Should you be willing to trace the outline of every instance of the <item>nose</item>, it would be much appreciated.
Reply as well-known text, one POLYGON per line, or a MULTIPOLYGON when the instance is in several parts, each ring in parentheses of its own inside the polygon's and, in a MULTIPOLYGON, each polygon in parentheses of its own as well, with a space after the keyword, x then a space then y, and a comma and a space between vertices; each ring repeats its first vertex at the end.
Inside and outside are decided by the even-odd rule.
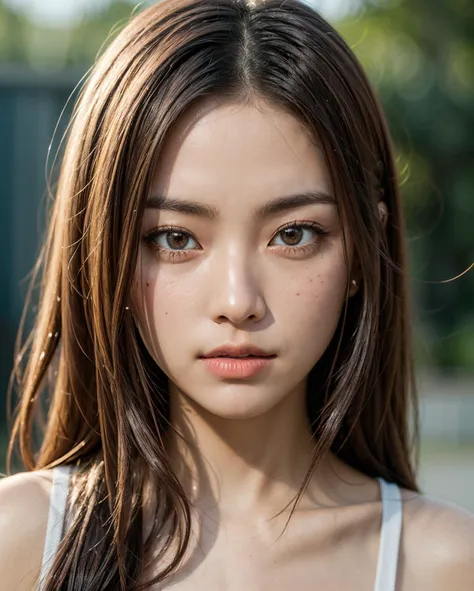
POLYGON ((243 252, 234 251, 222 256, 212 264, 209 280, 210 293, 209 298, 210 313, 213 320, 218 323, 229 322, 238 325, 247 321, 258 322, 264 318, 266 311, 266 305, 261 286, 248 256, 243 252))

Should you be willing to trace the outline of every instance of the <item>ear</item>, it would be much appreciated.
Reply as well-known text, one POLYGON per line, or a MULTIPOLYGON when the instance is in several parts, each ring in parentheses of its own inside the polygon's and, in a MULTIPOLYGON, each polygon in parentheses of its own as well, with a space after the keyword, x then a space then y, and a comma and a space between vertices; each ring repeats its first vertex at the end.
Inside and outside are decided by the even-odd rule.
POLYGON ((362 277, 359 262, 356 260, 354 260, 352 266, 351 272, 349 280, 348 293, 348 297, 351 298, 359 291, 362 277))
POLYGON ((358 291, 360 286, 359 280, 355 278, 352 278, 349 287, 349 298, 353 297, 358 291))
MULTIPOLYGON (((356 263, 353 268, 352 276, 351 276, 349 288, 349 297, 352 297, 359 291, 361 279, 359 267, 356 263)), ((383 201, 379 201, 378 206, 379 214, 383 229, 385 231, 388 219, 388 209, 386 203, 383 201)))
POLYGON ((385 202, 381 201, 379 201, 378 206, 380 218, 384 231, 386 228, 388 217, 388 210, 385 202))

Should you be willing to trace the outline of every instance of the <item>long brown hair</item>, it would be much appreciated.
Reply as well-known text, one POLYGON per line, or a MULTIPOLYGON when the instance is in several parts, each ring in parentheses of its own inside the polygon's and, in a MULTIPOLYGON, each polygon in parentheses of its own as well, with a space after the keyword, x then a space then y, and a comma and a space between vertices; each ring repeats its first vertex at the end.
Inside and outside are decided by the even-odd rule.
POLYGON ((173 559, 164 562, 155 584, 179 566, 189 542, 191 523, 189 502, 179 481, 171 469, 162 442, 169 426, 167 379, 148 354, 128 309, 146 197, 159 153, 172 126, 197 101, 248 101, 257 96, 297 117, 322 148, 341 215, 354 243, 362 288, 348 301, 332 343, 310 374, 306 404, 315 437, 314 465, 327 449, 368 476, 379 476, 412 490, 417 491, 413 465, 418 433, 407 299, 404 226, 391 141, 379 103, 359 63, 343 39, 316 11, 298 0, 164 0, 134 16, 98 60, 76 104, 59 177, 48 237, 36 269, 42 278, 39 307, 31 336, 19 345, 15 374, 20 395, 9 450, 9 464, 16 443, 27 471, 67 464, 78 466, 75 518, 58 551, 44 590, 136 590, 152 543, 158 540, 162 559, 171 547, 173 559), (160 498, 153 529, 143 544, 143 486, 151 481, 160 498), (48 408, 41 443, 35 446, 33 434, 44 405, 48 408), (388 222, 384 232, 377 205, 382 198, 388 207, 388 222))

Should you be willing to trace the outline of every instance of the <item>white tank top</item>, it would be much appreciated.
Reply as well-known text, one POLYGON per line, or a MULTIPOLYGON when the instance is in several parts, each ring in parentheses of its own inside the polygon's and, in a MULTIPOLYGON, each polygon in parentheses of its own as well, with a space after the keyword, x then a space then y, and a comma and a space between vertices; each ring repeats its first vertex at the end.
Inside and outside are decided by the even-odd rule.
MULTIPOLYGON (((394 483, 389 483, 381 478, 377 478, 381 487, 382 509, 382 522, 375 585, 374 591, 395 591, 398 558, 402 525, 402 502, 399 487, 394 483)), ((49 511, 40 582, 40 590, 54 558, 58 546, 63 536, 65 510, 71 469, 70 465, 53 468, 53 482, 51 491, 49 511)))

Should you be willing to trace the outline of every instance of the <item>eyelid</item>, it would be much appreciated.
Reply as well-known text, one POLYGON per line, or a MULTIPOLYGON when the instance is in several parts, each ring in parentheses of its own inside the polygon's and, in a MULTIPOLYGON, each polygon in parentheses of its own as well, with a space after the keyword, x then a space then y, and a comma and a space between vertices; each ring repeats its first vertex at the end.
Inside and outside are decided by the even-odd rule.
POLYGON ((192 232, 181 227, 177 226, 161 226, 150 229, 152 230, 145 233, 144 238, 146 240, 148 240, 162 234, 164 234, 172 232, 176 232, 181 233, 188 236, 194 240, 199 244, 199 242, 192 232))
POLYGON ((318 223, 313 220, 293 220, 295 221, 288 222, 284 224, 280 227, 277 229, 275 233, 281 232, 283 230, 289 227, 300 226, 312 227, 316 227, 320 228, 321 227, 318 223))
MULTIPOLYGON (((151 248, 166 254, 166 256, 184 256, 188 253, 199 250, 202 250, 202 246, 192 232, 182 227, 173 225, 165 225, 156 227, 147 232, 142 238, 151 248), (189 237, 196 242, 198 248, 171 249, 159 246, 153 241, 160 235, 171 232, 179 232, 189 237)), ((270 241, 269 246, 273 246, 279 249, 286 249, 290 251, 301 251, 310 246, 310 242, 299 245, 273 245, 271 244, 279 234, 288 228, 300 228, 312 230, 321 238, 330 234, 322 226, 313 220, 295 220, 286 223, 279 227, 274 233, 270 241)))
POLYGON ((330 233, 319 224, 311 220, 294 220, 296 221, 286 223, 277 229, 269 242, 273 241, 276 236, 283 231, 288 228, 293 228, 295 227, 314 230, 318 234, 322 236, 330 233))
MULTIPOLYGON (((196 238, 192 232, 182 227, 173 225, 167 225, 155 227, 146 233, 144 237, 146 238, 151 235, 161 233, 177 231, 190 236, 198 242, 197 238, 196 238)), ((299 226, 300 227, 302 226, 309 227, 323 231, 324 231, 321 225, 316 222, 312 220, 293 220, 295 221, 288 222, 279 227, 274 233, 273 237, 274 236, 289 227, 299 226)))

